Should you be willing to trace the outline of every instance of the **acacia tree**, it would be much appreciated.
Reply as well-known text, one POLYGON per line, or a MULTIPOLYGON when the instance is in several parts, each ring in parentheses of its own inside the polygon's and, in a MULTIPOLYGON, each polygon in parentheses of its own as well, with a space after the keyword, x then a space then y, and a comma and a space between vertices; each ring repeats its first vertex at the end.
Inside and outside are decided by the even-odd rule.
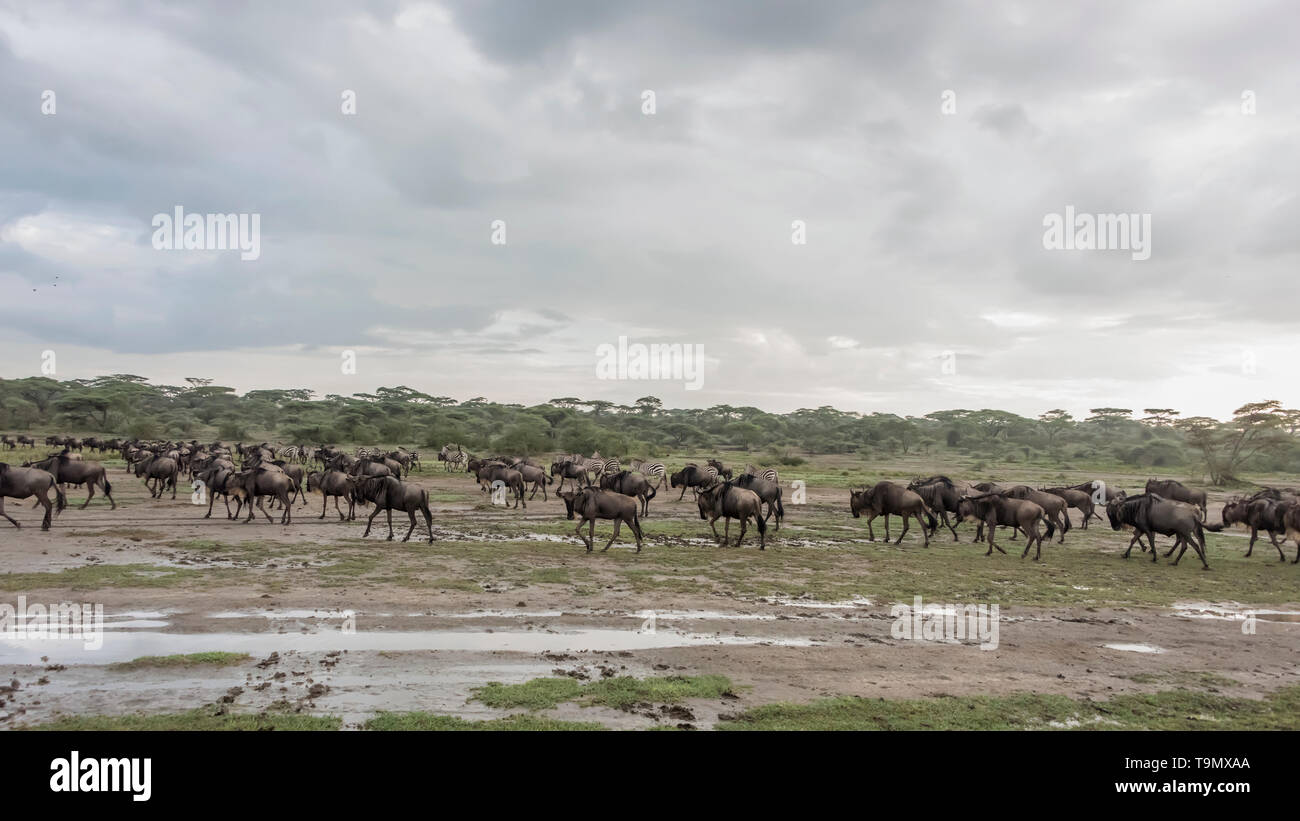
POLYGON ((1277 399, 1245 404, 1235 411, 1232 420, 1225 423, 1203 416, 1186 418, 1175 424, 1185 433, 1187 441, 1201 452, 1212 483, 1217 486, 1236 480, 1238 472, 1249 459, 1267 448, 1274 447, 1285 441, 1286 414, 1277 399))

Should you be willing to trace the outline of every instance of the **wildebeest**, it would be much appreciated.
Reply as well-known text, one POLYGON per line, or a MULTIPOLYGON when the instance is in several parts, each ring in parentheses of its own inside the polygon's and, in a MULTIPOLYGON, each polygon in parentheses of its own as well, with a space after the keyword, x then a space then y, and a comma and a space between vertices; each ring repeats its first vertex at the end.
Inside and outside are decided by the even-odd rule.
POLYGON ((355 518, 355 501, 356 479, 343 472, 332 470, 323 472, 315 471, 309 473, 306 482, 306 492, 320 494, 323 500, 322 514, 318 518, 325 518, 329 498, 334 497, 336 509, 340 519, 350 521, 355 518), (345 518, 339 507, 339 498, 345 498, 349 504, 349 512, 345 518))
POLYGON ((107 477, 107 473, 101 463, 70 459, 68 449, 53 455, 44 460, 29 465, 46 471, 54 475, 59 484, 86 485, 89 494, 80 509, 85 509, 95 494, 96 487, 101 488, 115 511, 116 505, 111 493, 111 485, 107 477))
POLYGON ((696 499, 701 519, 707 519, 715 537, 724 548, 729 541, 729 525, 732 517, 740 521, 740 532, 735 546, 740 547, 747 529, 748 517, 754 517, 760 537, 760 550, 765 550, 766 521, 762 515, 762 501, 754 491, 740 487, 731 482, 718 482, 700 490, 696 499), (724 518, 724 533, 721 537, 717 534, 715 522, 720 517, 724 518))
POLYGON ((648 502, 656 496, 657 492, 643 475, 626 470, 622 470, 616 473, 602 476, 600 480, 601 489, 610 490, 631 497, 639 499, 641 507, 641 517, 648 516, 648 502))
POLYGON ((226 507, 228 519, 236 518, 242 502, 242 497, 237 497, 237 506, 236 513, 232 515, 229 506, 231 490, 231 479, 236 475, 233 463, 228 460, 214 459, 195 474, 194 479, 196 483, 201 483, 205 493, 209 496, 209 506, 204 518, 210 518, 216 495, 222 495, 226 507))
POLYGON ((525 484, 532 483, 532 490, 528 498, 533 499, 540 488, 545 502, 548 498, 546 487, 552 480, 545 470, 539 466, 521 462, 516 468, 521 474, 525 484))
POLYGON ((17 435, 15 440, 19 446, 25 445, 32 448, 36 448, 36 443, 33 437, 23 435, 17 435))
POLYGON ((508 489, 515 500, 513 508, 526 507, 526 501, 524 497, 524 481, 523 474, 517 469, 508 467, 500 463, 493 462, 478 466, 476 473, 477 481, 486 488, 491 487, 495 493, 499 481, 504 489, 508 489))
POLYGON ((1032 488, 1025 485, 1017 485, 1002 491, 1003 495, 1013 498, 1024 499, 1036 503, 1043 509, 1046 520, 1060 530, 1059 543, 1064 543, 1064 536, 1069 531, 1071 524, 1068 514, 1068 504, 1066 500, 1059 496, 1032 488))
POLYGON ((1121 489, 1117 489, 1102 480, 1090 480, 1068 488, 1088 493, 1093 502, 1095 508, 1103 506, 1116 498, 1126 498, 1126 493, 1121 489))
POLYGON ((724 464, 715 458, 711 458, 707 460, 707 465, 714 468, 719 476, 724 479, 729 480, 732 478, 732 469, 726 468, 724 464))
POLYGON ((375 504, 375 509, 369 517, 363 537, 368 536, 374 519, 381 511, 387 511, 389 533, 386 540, 393 540, 392 510, 398 510, 408 513, 410 524, 408 531, 402 542, 408 541, 416 525, 415 513, 419 511, 424 517, 429 534, 429 544, 434 541, 432 529, 432 517, 428 499, 428 492, 417 484, 401 481, 392 476, 372 476, 358 480, 357 494, 364 499, 375 504))
POLYGON ((1082 517, 1081 528, 1087 531, 1091 517, 1103 521, 1096 513, 1092 495, 1082 490, 1072 487, 1053 487, 1051 488, 1041 488, 1043 492, 1058 496, 1065 500, 1068 506, 1080 510, 1082 517))
POLYGON ((1205 551, 1204 530, 1221 531, 1223 526, 1205 524, 1198 517, 1195 509, 1149 492, 1124 499, 1115 499, 1107 504, 1107 514, 1113 530, 1131 527, 1135 534, 1123 556, 1128 559, 1134 542, 1141 543, 1141 536, 1146 535, 1151 546, 1152 562, 1157 561, 1154 534, 1175 536, 1175 543, 1166 554, 1166 558, 1181 546, 1181 550, 1172 564, 1176 566, 1190 543, 1200 557, 1205 570, 1209 569, 1205 551))
POLYGON ((135 464, 135 475, 144 479, 146 485, 150 490, 152 498, 161 498, 166 488, 170 487, 172 491, 172 499, 176 499, 176 489, 180 470, 178 461, 167 456, 159 457, 150 452, 147 456, 135 464))
POLYGON ((21 528, 20 523, 4 512, 4 498, 25 499, 31 496, 36 496, 37 500, 45 509, 42 524, 42 530, 50 530, 52 513, 61 513, 66 507, 66 497, 54 476, 46 471, 37 468, 23 467, 12 467, 0 461, 0 514, 16 527, 21 528), (56 495, 53 505, 49 498, 50 490, 56 495))
POLYGON ((774 515, 776 520, 776 530, 779 530, 784 514, 782 490, 779 483, 753 473, 745 473, 733 480, 736 486, 754 491, 763 503, 767 505, 767 512, 764 520, 768 522, 774 515))
POLYGON ((995 548, 1005 555, 1006 551, 995 543, 994 533, 997 526, 1009 526, 1026 534, 1026 543, 1021 559, 1026 556, 1031 546, 1036 546, 1035 562, 1039 560, 1044 536, 1038 529, 1039 522, 1046 521, 1046 538, 1051 538, 1055 526, 1046 518, 1044 509, 1035 502, 998 493, 983 493, 963 497, 958 506, 958 520, 970 519, 978 522, 987 529, 988 550, 985 555, 990 555, 995 548))
POLYGON ((715 482, 717 478, 715 467, 713 474, 693 463, 689 463, 680 471, 670 475, 670 488, 682 487, 682 491, 679 495, 679 502, 683 497, 687 488, 691 488, 696 491, 715 482))
POLYGON ((565 480, 572 480, 574 485, 580 488, 591 484, 590 476, 580 463, 568 459, 560 459, 552 463, 549 474, 553 477, 559 475, 559 481, 555 492, 558 494, 563 488, 565 480))
POLYGON ((0 447, 11 449, 16 449, 18 442, 8 435, 0 435, 0 447))
POLYGON ((947 476, 938 475, 923 479, 915 479, 906 487, 919 495, 930 509, 939 515, 943 525, 948 528, 954 537, 955 543, 960 541, 955 528, 955 523, 960 523, 960 518, 955 517, 955 522, 949 522, 948 513, 958 514, 958 504, 969 488, 969 483, 963 482, 960 486, 947 476))
POLYGON ((1199 507, 1202 521, 1207 517, 1207 493, 1202 490, 1190 488, 1175 480, 1165 480, 1149 479, 1145 487, 1145 493, 1150 494, 1156 494, 1167 500, 1185 502, 1199 507))
POLYGON ((1226 503, 1222 512, 1222 524, 1225 529, 1234 524, 1242 524, 1250 528, 1251 534, 1246 557, 1251 557, 1260 529, 1267 531, 1271 542, 1278 552, 1280 561, 1285 561, 1285 556, 1282 548, 1277 539, 1279 533, 1286 539, 1286 528, 1284 520, 1288 504, 1268 498, 1247 499, 1235 498, 1226 503))
POLYGON ((254 468, 245 469, 231 477, 226 484, 230 493, 249 505, 248 517, 242 523, 247 523, 254 518, 254 502, 270 523, 273 521, 263 505, 263 497, 270 496, 279 500, 283 509, 279 524, 290 524, 292 508, 290 496, 296 486, 291 477, 280 468, 267 462, 254 468))
POLYGON ((924 546, 929 546, 929 529, 937 526, 937 521, 932 512, 920 495, 894 482, 882 481, 868 489, 850 492, 850 508, 853 516, 858 519, 863 512, 868 513, 867 521, 870 541, 874 541, 873 520, 878 516, 885 516, 886 542, 889 538, 889 515, 899 515, 903 521, 903 530, 895 544, 900 544, 909 529, 909 518, 915 517, 923 533, 924 546), (923 512, 929 521, 921 520, 923 512))
POLYGON ((591 553, 594 547, 594 528, 596 519, 612 519, 614 524, 613 535, 601 551, 606 552, 618 537, 621 524, 626 523, 632 531, 636 540, 636 552, 641 553, 643 533, 638 520, 636 500, 622 494, 586 486, 574 491, 556 492, 566 505, 567 517, 571 521, 576 515, 580 517, 575 532, 586 546, 586 552, 591 553), (582 534, 583 525, 589 523, 588 536, 582 534))
POLYGON ((1296 542, 1297 546, 1297 553, 1291 564, 1300 563, 1300 504, 1291 504, 1284 509, 1283 520, 1286 530, 1286 536, 1296 542))

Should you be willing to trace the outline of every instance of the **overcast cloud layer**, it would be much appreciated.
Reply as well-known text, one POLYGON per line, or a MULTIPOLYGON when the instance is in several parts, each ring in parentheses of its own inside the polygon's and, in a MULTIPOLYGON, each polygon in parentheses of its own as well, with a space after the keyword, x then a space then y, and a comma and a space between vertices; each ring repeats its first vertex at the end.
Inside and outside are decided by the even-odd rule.
POLYGON ((401 383, 433 394, 532 403, 565 395, 627 403, 651 393, 673 406, 753 405, 777 412, 812 406, 918 414, 951 407, 997 407, 1033 415, 1050 408, 1159 407, 1224 417, 1243 402, 1274 397, 1293 407, 1300 210, 1300 14, 1282 2, 1016 3, 708 2, 374 3, 0 3, 0 376, 39 375, 42 351, 55 350, 59 379, 128 371, 174 385, 193 375, 238 388, 304 387, 343 395, 401 383), (242 262, 237 252, 154 250, 151 219, 179 204, 187 211, 261 214, 261 258, 242 262), (624 335, 641 342, 703 344, 705 385, 597 380, 595 347, 624 335), (1044 250, 1044 216, 1069 206, 1086 213, 1150 213, 1152 253, 1044 250), (506 221, 507 245, 491 244, 492 221, 506 221), (357 352, 356 374, 341 373, 341 351, 357 352), (791 243, 792 221, 806 221, 807 244, 791 243), (356 92, 356 115, 341 113, 343 91, 356 92), (44 91, 56 92, 56 114, 42 113, 44 91), (656 113, 642 114, 643 91, 655 92, 656 113), (949 89, 957 111, 941 109, 949 89))

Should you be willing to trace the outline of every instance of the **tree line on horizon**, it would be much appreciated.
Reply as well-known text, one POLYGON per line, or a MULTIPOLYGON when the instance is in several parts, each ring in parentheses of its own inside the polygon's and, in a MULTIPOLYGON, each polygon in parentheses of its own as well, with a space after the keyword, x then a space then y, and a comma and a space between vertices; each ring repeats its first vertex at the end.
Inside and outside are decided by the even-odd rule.
POLYGON ((556 451, 659 458, 685 451, 740 449, 778 464, 799 464, 805 454, 855 454, 866 458, 957 455, 985 463, 1108 464, 1133 468, 1200 470, 1214 485, 1235 482, 1242 471, 1300 473, 1300 412, 1271 399, 1242 405, 1229 420, 1183 416, 1173 408, 1096 408, 1082 420, 1059 408, 1032 418, 996 409, 952 409, 917 416, 843 411, 827 406, 776 415, 751 406, 716 405, 705 409, 667 409, 656 396, 643 396, 630 405, 565 396, 532 406, 430 395, 405 386, 379 387, 372 393, 317 396, 309 389, 250 390, 241 395, 206 378, 188 378, 183 386, 157 385, 130 373, 60 381, 47 377, 0 379, 0 432, 87 433, 109 436, 237 441, 266 438, 291 444, 380 444, 438 448, 450 441, 472 451, 527 455, 556 451))

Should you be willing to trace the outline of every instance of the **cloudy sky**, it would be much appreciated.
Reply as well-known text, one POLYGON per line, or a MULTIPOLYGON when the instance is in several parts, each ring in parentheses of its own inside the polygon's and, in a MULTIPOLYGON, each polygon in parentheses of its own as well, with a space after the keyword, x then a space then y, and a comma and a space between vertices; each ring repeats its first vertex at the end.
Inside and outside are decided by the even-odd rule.
POLYGON ((1054 407, 1169 407, 1223 418, 1243 402, 1272 397, 1294 407, 1300 231, 1300 17, 1289 2, 940 3, 794 2, 344 2, 0 2, 0 377, 39 375, 44 351, 54 351, 59 379, 128 371, 173 385, 193 375, 238 388, 302 387, 344 395, 399 383, 440 395, 531 403, 566 395, 628 403, 649 393, 674 406, 753 405, 777 412, 828 404, 847 410, 919 414, 952 407, 997 407, 1032 415, 1054 407), (237 251, 155 249, 153 218, 180 205, 186 213, 259 214, 261 257, 244 262, 237 251), (597 379, 597 346, 629 341, 704 346, 704 384, 597 379), (1150 215, 1150 252, 1044 249, 1045 216, 1075 212, 1150 215), (355 351, 356 373, 343 373, 343 351, 355 351), (492 242, 496 220, 505 224, 505 244, 492 242))

